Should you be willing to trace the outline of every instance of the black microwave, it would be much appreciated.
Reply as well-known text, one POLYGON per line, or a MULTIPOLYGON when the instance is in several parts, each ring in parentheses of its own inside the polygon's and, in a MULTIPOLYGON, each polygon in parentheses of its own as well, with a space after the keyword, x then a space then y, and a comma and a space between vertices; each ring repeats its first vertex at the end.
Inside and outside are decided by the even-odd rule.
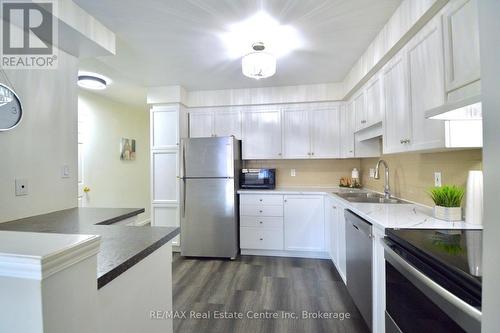
POLYGON ((240 188, 245 189, 275 189, 275 179, 276 169, 242 169, 240 177, 240 188))

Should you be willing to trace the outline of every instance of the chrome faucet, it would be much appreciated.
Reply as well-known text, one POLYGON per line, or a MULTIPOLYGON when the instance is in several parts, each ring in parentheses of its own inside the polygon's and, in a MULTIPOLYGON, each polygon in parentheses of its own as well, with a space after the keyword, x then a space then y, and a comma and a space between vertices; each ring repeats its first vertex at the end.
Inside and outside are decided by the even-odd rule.
POLYGON ((384 165, 385 169, 385 181, 384 190, 385 198, 388 199, 391 197, 389 182, 389 168, 387 162, 384 160, 380 159, 377 163, 376 165, 374 178, 376 179, 380 179, 379 168, 381 163, 384 165))

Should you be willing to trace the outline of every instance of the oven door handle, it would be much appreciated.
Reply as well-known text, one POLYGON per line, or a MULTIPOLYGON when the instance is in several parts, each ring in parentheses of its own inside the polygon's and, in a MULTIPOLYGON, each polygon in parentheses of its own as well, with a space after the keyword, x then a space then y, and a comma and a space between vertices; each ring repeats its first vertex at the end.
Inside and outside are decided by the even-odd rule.
POLYGON ((392 249, 389 245, 384 242, 385 254, 385 260, 387 261, 432 301, 467 332, 481 332, 481 318, 482 314, 479 310, 465 302, 435 282, 406 261, 392 249))

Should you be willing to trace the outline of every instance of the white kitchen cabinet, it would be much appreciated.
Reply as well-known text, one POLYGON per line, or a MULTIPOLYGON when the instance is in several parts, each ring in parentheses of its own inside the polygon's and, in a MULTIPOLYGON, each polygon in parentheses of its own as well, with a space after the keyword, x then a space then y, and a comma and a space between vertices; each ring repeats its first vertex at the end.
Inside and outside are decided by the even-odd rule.
POLYGON ((416 151, 439 148, 445 148, 445 126, 444 121, 428 119, 425 116, 426 111, 441 105, 445 103, 443 52, 442 25, 441 19, 438 15, 426 25, 408 44, 407 53, 410 89, 409 93, 411 116, 409 120, 411 124, 412 131, 411 140, 408 145, 408 150, 416 151))
POLYGON ((340 151, 340 158, 355 158, 355 140, 354 136, 355 126, 355 115, 353 109, 353 101, 347 103, 341 108, 340 115, 340 140, 341 144, 340 151))
POLYGON ((283 110, 283 158, 288 159, 323 158, 336 158, 340 157, 340 115, 339 106, 335 105, 329 106, 306 106, 302 105, 298 107, 294 106, 283 110))
POLYGON ((249 251, 267 251, 271 250, 278 251, 283 251, 283 235, 283 195, 240 194, 240 246, 242 252, 249 251))
POLYGON ((286 195, 284 198, 284 249, 290 251, 314 251, 316 252, 325 251, 324 214, 324 197, 315 195, 286 195))
POLYGON ((179 143, 179 109, 171 106, 167 106, 163 107, 157 107, 152 109, 150 115, 150 122, 151 134, 150 132, 151 149, 178 149, 179 143))
POLYGON ((241 140, 241 114, 240 110, 215 110, 214 113, 214 135, 218 137, 223 136, 234 136, 236 139, 241 140))
POLYGON ((405 55, 405 49, 403 49, 391 60, 383 71, 385 98, 385 109, 383 127, 383 137, 384 153, 395 153, 407 151, 411 136, 410 125, 410 111, 407 62, 405 55))
POLYGON ((340 158, 340 128, 342 125, 340 122, 340 106, 336 105, 335 106, 320 108, 315 108, 310 111, 309 116, 310 127, 311 147, 311 158, 340 158))
POLYGON ((243 117, 243 128, 242 157, 244 159, 282 159, 281 120, 281 111, 277 108, 261 108, 263 109, 244 110, 242 115, 243 117))
POLYGON ((329 231, 330 245, 330 252, 332 260, 344 282, 346 282, 346 240, 345 223, 344 210, 345 208, 340 201, 332 198, 331 197, 328 201, 330 213, 329 220, 330 227, 329 231))
POLYGON ((283 157, 287 159, 300 159, 309 158, 311 155, 310 129, 309 118, 309 110, 304 106, 299 108, 287 109, 283 110, 283 157))
MULTIPOLYGON (((187 131, 187 125, 185 121, 185 115, 183 107, 179 105, 154 105, 150 112, 150 131, 151 161, 150 168, 151 178, 150 183, 151 195, 151 226, 172 226, 177 227, 180 225, 178 204, 179 206, 179 187, 178 178, 180 166, 179 163, 179 144, 181 137, 185 135, 187 131)), ((172 241, 173 246, 180 246, 179 236, 172 241)))
POLYGON ((366 127, 367 122, 365 108, 365 97, 364 90, 361 90, 353 99, 353 108, 355 116, 355 131, 358 131, 366 127))
MULTIPOLYGON (((478 22, 477 0, 452 0, 448 5, 443 15, 444 31, 444 38, 446 90, 450 92, 465 86, 471 84, 480 79, 479 31, 478 22)), ((479 94, 480 90, 476 89, 475 94, 479 94)), ((479 89, 479 84, 475 86, 479 89)))
POLYGON ((366 122, 363 127, 368 127, 373 125, 382 121, 383 113, 383 89, 382 80, 379 75, 375 75, 372 80, 368 82, 365 89, 366 101, 365 110, 366 122))
POLYGON ((189 112, 189 137, 192 138, 211 137, 215 136, 214 127, 214 117, 212 111, 198 111, 194 112, 189 112))

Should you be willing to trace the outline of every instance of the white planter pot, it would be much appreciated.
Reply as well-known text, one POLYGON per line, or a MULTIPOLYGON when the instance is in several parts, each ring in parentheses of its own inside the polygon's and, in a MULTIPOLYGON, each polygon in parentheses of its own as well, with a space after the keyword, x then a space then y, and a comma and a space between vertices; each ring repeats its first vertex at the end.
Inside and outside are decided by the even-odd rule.
POLYGON ((434 217, 438 219, 449 221, 461 221, 462 219, 462 208, 460 207, 449 207, 435 206, 434 209, 434 217))

